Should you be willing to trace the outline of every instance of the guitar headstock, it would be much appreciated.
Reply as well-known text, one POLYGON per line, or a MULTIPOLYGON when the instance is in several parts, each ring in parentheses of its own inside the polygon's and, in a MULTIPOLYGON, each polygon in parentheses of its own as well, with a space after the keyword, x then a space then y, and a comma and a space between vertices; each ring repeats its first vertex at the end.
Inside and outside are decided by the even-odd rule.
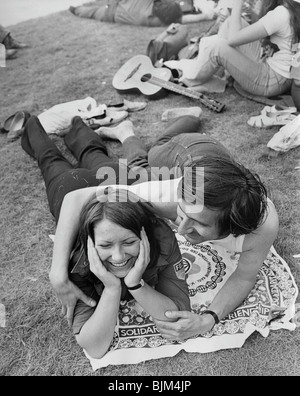
POLYGON ((225 104, 224 104, 213 98, 209 97, 205 95, 201 95, 200 98, 201 103, 211 110, 212 110, 218 113, 222 112, 225 108, 225 104))

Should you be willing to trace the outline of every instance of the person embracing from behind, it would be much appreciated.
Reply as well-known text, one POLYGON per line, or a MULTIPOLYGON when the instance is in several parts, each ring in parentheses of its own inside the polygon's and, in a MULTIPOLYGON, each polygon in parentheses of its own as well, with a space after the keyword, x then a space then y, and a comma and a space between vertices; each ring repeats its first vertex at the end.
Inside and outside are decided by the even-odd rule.
MULTIPOLYGON (((187 310, 177 311, 165 311, 166 319, 154 320, 164 338, 175 340, 183 340, 210 331, 218 321, 224 318, 243 302, 255 285, 257 275, 265 260, 278 234, 278 216, 274 205, 268 197, 265 187, 257 176, 233 159, 225 147, 213 139, 198 133, 199 120, 195 117, 183 117, 176 120, 148 153, 146 149, 139 150, 138 161, 133 161, 133 151, 126 149, 127 143, 122 141, 122 127, 114 128, 112 132, 105 131, 106 135, 121 141, 126 152, 128 161, 132 167, 153 169, 151 167, 181 168, 183 176, 175 179, 157 179, 133 185, 121 187, 151 202, 156 212, 162 217, 170 219, 177 224, 179 233, 196 249, 198 245, 209 241, 239 255, 238 265, 236 270, 228 279, 207 308, 209 312, 198 315, 187 310), (193 188, 197 183, 197 169, 202 169, 203 181, 198 190, 193 188), (195 132, 181 133, 189 122, 191 132, 193 124, 195 132), (178 194, 180 199, 167 200, 166 197, 173 197, 178 194), (184 174, 184 167, 189 171, 184 174)), ((50 277, 51 283, 65 310, 69 313, 73 311, 73 305, 76 298, 69 281, 64 275, 68 253, 65 246, 71 246, 73 240, 72 236, 77 232, 79 224, 77 213, 90 195, 98 192, 99 186, 75 191, 65 197, 57 229, 58 238, 55 244, 50 277)), ((132 129, 126 140, 132 145, 136 138, 132 129)))

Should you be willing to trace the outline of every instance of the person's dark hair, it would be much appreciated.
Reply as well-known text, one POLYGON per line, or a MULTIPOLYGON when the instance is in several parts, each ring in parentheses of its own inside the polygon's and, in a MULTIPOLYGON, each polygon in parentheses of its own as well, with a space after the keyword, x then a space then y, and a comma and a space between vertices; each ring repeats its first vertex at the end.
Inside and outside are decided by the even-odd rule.
POLYGON ((153 233, 153 227, 157 219, 150 204, 146 202, 141 202, 138 197, 124 190, 114 190, 97 197, 93 197, 89 199, 82 209, 80 217, 80 227, 78 240, 87 257, 87 240, 89 235, 94 242, 94 228, 101 220, 106 219, 120 226, 133 232, 139 238, 143 226, 146 232, 150 245, 150 261, 149 266, 155 263, 160 253, 159 244, 153 233), (126 203, 124 197, 128 197, 126 203))
POLYGON ((183 13, 181 9, 180 4, 175 2, 174 0, 154 0, 153 7, 153 11, 155 16, 159 18, 164 25, 169 25, 173 23, 180 22, 183 15, 183 13))
POLYGON ((189 196, 196 196, 203 205, 204 198, 204 206, 211 210, 219 211, 220 213, 218 220, 219 235, 223 236, 231 234, 237 236, 250 233, 257 229, 262 222, 266 213, 267 203, 267 192, 265 187, 260 180, 259 176, 252 173, 242 165, 228 158, 209 156, 205 156, 192 164, 192 172, 189 180, 184 176, 182 182, 182 197, 188 191, 189 196), (197 184, 196 176, 199 178, 199 169, 204 169, 204 182, 199 190, 199 179, 197 184))
POLYGON ((296 43, 300 41, 300 3, 297 2, 293 0, 263 0, 262 3, 261 13, 261 17, 265 15, 270 11, 281 5, 285 6, 290 12, 291 17, 290 21, 294 32, 294 43, 296 43))

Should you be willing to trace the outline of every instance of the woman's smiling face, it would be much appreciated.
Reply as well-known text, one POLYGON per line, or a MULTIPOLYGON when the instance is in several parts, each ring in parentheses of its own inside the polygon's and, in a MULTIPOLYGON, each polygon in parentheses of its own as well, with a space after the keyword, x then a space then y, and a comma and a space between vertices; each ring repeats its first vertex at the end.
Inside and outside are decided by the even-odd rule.
POLYGON ((103 264, 106 268, 106 269, 119 278, 124 278, 129 272, 134 265, 139 254, 140 246, 140 239, 131 231, 122 227, 119 225, 114 223, 107 219, 103 219, 95 225, 94 231, 95 247, 103 264))

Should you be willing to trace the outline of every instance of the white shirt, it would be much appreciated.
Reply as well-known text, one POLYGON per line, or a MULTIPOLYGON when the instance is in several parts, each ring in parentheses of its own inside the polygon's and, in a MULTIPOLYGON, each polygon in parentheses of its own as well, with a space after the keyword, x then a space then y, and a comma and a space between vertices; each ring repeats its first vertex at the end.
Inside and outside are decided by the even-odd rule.
POLYGON ((260 20, 267 32, 270 37, 271 42, 277 45, 279 49, 273 56, 268 58, 267 62, 272 69, 279 74, 289 79, 290 78, 290 68, 292 60, 293 54, 292 50, 293 34, 293 30, 290 23, 290 12, 286 7, 282 6, 278 6, 273 10, 268 13, 263 17, 260 20))

